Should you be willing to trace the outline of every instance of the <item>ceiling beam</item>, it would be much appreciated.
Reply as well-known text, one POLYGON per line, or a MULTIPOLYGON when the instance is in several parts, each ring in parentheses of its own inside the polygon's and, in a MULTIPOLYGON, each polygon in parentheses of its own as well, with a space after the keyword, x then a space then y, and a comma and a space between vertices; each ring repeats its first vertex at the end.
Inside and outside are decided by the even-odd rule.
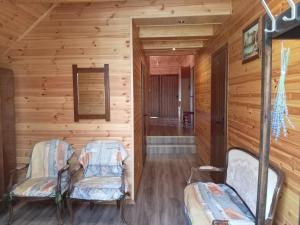
POLYGON ((15 3, 83 3, 106 2, 124 2, 127 0, 11 0, 15 3))
POLYGON ((200 25, 211 24, 222 24, 228 17, 229 19, 229 15, 218 15, 210 16, 204 15, 206 16, 192 16, 174 17, 154 18, 140 18, 134 19, 134 23, 136 26, 155 25, 177 25, 182 24, 189 25, 196 24, 200 25))
POLYGON ((145 55, 148 56, 166 56, 183 55, 193 55, 197 54, 198 50, 194 49, 180 49, 178 50, 174 50, 176 51, 170 50, 144 50, 145 55))
POLYGON ((178 25, 174 26, 141 26, 139 32, 139 37, 143 39, 144 38, 165 38, 184 37, 201 37, 206 36, 204 37, 213 36, 214 34, 214 25, 178 25))
POLYGON ((166 49, 174 49, 172 48, 179 49, 196 49, 201 48, 205 45, 204 44, 202 40, 196 40, 198 39, 194 40, 151 40, 146 40, 142 41, 144 51, 145 50, 166 49))

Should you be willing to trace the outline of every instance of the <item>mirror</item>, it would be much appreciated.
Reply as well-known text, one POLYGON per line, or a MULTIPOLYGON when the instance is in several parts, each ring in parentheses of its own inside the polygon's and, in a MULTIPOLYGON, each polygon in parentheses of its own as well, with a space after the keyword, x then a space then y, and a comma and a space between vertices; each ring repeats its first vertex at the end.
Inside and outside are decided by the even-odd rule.
POLYGON ((104 68, 78 68, 77 65, 73 65, 73 78, 74 100, 74 118, 77 123, 81 119, 105 119, 109 122, 110 118, 109 93, 109 69, 108 64, 104 64, 104 68))

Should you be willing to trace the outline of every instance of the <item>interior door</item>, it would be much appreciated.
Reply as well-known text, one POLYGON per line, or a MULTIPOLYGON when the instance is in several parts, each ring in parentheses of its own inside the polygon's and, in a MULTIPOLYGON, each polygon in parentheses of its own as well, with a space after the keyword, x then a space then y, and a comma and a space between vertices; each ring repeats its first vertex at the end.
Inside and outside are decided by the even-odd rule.
POLYGON ((151 75, 149 78, 149 82, 148 97, 147 106, 149 117, 159 117, 160 115, 160 76, 156 75, 151 75))
POLYGON ((147 115, 145 115, 145 67, 143 63, 141 61, 141 102, 142 112, 141 112, 143 116, 142 127, 142 149, 143 161, 145 164, 146 156, 146 129, 147 115))
MULTIPOLYGON (((212 68, 211 91, 211 162, 213 166, 221 167, 225 166, 227 146, 227 85, 228 63, 228 55, 227 44, 212 55, 212 68)), ((213 179, 217 182, 223 182, 224 176, 220 174, 213 173, 212 175, 213 179)))
POLYGON ((178 75, 164 75, 162 76, 161 77, 161 90, 160 111, 160 115, 161 117, 170 118, 178 118, 178 98, 179 84, 178 75))

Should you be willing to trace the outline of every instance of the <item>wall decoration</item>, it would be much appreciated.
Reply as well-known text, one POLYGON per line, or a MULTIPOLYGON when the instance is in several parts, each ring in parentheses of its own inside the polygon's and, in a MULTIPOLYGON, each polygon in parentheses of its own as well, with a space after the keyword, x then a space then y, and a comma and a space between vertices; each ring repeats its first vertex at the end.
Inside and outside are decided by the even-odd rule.
POLYGON ((275 139, 276 143, 277 142, 280 136, 281 130, 282 128, 285 138, 287 135, 287 128, 286 121, 293 128, 295 127, 294 126, 290 120, 289 117, 287 104, 286 99, 285 83, 288 66, 290 52, 290 48, 284 48, 282 43, 281 56, 281 72, 280 79, 278 83, 278 87, 273 107, 272 116, 272 135, 275 139))
POLYGON ((251 61, 255 59, 259 58, 259 43, 261 38, 260 37, 260 30, 259 32, 260 26, 260 19, 258 19, 246 27, 243 31, 243 43, 242 62, 243 64, 251 61))

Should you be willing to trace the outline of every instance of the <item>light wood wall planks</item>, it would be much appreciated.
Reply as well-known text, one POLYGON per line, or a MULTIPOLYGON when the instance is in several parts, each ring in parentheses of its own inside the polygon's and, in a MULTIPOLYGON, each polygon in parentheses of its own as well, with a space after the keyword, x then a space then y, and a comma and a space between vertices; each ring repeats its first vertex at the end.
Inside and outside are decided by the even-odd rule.
MULTIPOLYGON (((246 148, 257 154, 259 146, 260 121, 261 71, 261 59, 242 65, 242 30, 257 18, 264 13, 259 0, 247 0, 242 3, 237 0, 233 0, 233 15, 224 25, 220 33, 210 44, 204 51, 199 54, 196 64, 196 132, 200 155, 202 161, 209 164, 210 158, 210 98, 211 54, 227 42, 229 50, 229 81, 228 104, 228 147, 234 146, 238 146, 246 148)), ((291 48, 291 58, 287 80, 287 98, 291 119, 295 123, 296 129, 289 129, 288 137, 282 137, 277 144, 272 141, 271 154, 271 161, 276 164, 284 171, 286 178, 282 195, 277 212, 275 224, 298 224, 299 203, 300 189, 300 175, 299 171, 300 147, 299 134, 300 120, 299 87, 300 83, 299 56, 300 41, 285 41, 284 45, 291 48)), ((275 88, 279 77, 280 65, 280 42, 274 42, 273 61, 273 92, 275 95, 275 88)), ((275 14, 287 9, 287 1, 273 0, 268 3, 275 14)))
MULTIPOLYGON (((231 0, 205 0, 200 2, 196 0, 160 0, 155 2, 146 0, 132 0, 130 1, 81 4, 77 3, 71 4, 60 4, 26 36, 19 42, 13 44, 1 64, 9 65, 15 72, 15 86, 17 150, 17 162, 27 161, 33 146, 37 141, 53 138, 62 138, 71 143, 78 152, 88 141, 96 139, 116 139, 122 141, 128 150, 130 156, 127 162, 130 189, 133 194, 136 189, 141 173, 141 164, 137 169, 134 177, 134 168, 139 160, 140 136, 134 141, 134 127, 140 128, 140 122, 133 122, 133 115, 140 112, 133 110, 134 98, 139 102, 139 94, 132 95, 133 84, 132 69, 131 30, 132 18, 207 16, 216 15, 221 16, 231 14, 231 0), (74 123, 72 79, 72 64, 76 64, 80 67, 102 67, 106 62, 110 67, 111 122, 106 122, 102 120, 82 120, 78 123, 74 123), (137 150, 134 154, 135 144, 137 150)), ((32 21, 31 17, 19 15, 20 20, 15 19, 10 26, 16 30, 32 21)), ((35 11, 35 6, 30 4, 24 7, 31 13, 37 14, 35 18, 45 11, 39 8, 35 11)), ((11 18, 16 13, 9 8, 4 16, 11 18)), ((139 74, 137 61, 135 75, 139 74)), ((15 39, 20 32, 13 35, 15 39)), ((137 57, 141 58, 141 52, 137 57)), ((2 45, 7 46, 7 42, 2 45)))

